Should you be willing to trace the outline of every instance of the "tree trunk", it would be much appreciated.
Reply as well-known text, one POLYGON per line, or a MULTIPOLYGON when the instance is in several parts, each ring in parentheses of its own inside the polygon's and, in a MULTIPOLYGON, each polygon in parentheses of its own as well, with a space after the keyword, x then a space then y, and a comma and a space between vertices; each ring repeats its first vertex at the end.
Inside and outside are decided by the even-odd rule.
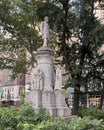
POLYGON ((25 79, 26 81, 25 77, 26 79, 25 74, 22 74, 22 82, 21 84, 24 88, 25 84, 25 79))
POLYGON ((20 73, 19 77, 18 78, 18 83, 19 85, 24 87, 25 85, 26 76, 25 78, 26 74, 20 73))
POLYGON ((101 98, 100 102, 99 109, 102 109, 104 100, 104 82, 103 84, 103 88, 101 92, 101 98))
POLYGON ((79 86, 75 88, 74 91, 74 98, 73 111, 72 113, 75 114, 76 114, 76 113, 79 108, 79 97, 80 87, 79 86))

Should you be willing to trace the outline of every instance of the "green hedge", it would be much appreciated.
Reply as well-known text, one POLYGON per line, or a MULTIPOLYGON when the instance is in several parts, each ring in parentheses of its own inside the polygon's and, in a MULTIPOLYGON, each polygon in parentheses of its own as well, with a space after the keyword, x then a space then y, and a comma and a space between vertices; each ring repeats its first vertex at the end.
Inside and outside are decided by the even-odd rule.
POLYGON ((70 121, 69 119, 61 118, 63 117, 56 118, 52 118, 49 114, 44 108, 40 107, 38 112, 34 112, 34 110, 30 107, 27 105, 25 105, 18 109, 13 107, 5 108, 0 108, 0 130, 104 130, 104 124, 103 120, 91 119, 89 118, 91 117, 86 117, 80 118, 80 117, 75 120, 70 121))
POLYGON ((93 108, 82 108, 78 110, 77 115, 81 117, 88 116, 95 119, 104 119, 104 110, 101 110, 93 108))
POLYGON ((55 120, 56 119, 52 120, 42 121, 41 123, 36 125, 30 124, 25 124, 27 123, 23 124, 19 124, 18 128, 20 129, 18 130, 104 130, 104 122, 101 120, 93 119, 92 121, 89 117, 85 117, 83 118, 77 118, 76 120, 70 121, 63 119, 55 120))
POLYGON ((40 106, 39 111, 38 113, 34 112, 34 110, 26 104, 27 105, 22 106, 21 108, 9 107, 1 107, 0 110, 0 130, 21 130, 23 129, 18 129, 18 126, 20 123, 25 124, 32 124, 36 125, 38 123, 42 122, 44 120, 51 119, 51 117, 47 111, 43 108, 41 107, 40 106))

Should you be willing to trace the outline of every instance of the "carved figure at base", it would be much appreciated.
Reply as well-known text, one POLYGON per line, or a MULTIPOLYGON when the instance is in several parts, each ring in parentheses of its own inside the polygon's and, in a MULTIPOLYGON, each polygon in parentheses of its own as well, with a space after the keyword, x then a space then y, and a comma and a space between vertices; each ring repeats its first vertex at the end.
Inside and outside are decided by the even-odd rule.
POLYGON ((38 74, 39 76, 39 89, 42 90, 44 89, 44 76, 42 71, 40 69, 38 74))
POLYGON ((42 90, 44 86, 44 78, 43 73, 39 68, 35 68, 35 70, 33 74, 32 75, 31 88, 31 90, 33 90, 37 89, 42 90))
POLYGON ((43 45, 43 47, 48 47, 49 46, 50 32, 49 23, 48 25, 49 20, 47 16, 43 19, 45 20, 41 22, 40 26, 40 30, 42 35, 42 39, 44 40, 43 45))
POLYGON ((55 88, 53 89, 57 90, 61 90, 62 84, 62 73, 61 66, 59 64, 56 70, 55 83, 55 88))

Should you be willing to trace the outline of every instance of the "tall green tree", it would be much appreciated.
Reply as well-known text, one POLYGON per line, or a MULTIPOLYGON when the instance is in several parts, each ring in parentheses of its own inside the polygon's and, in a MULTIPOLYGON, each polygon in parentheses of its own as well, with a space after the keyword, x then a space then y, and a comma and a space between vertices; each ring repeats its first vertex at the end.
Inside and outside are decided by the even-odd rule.
MULTIPOLYGON (((102 67, 103 69, 103 63, 101 59, 101 57, 98 52, 99 49, 103 43, 104 38, 103 37, 104 30, 104 26, 100 24, 100 23, 95 14, 95 9, 98 7, 101 7, 101 1, 97 0, 91 0, 85 1, 87 0, 81 0, 73 2, 69 0, 64 1, 60 0, 53 1, 55 0, 51 1, 55 6, 55 10, 57 6, 58 10, 59 8, 59 12, 55 12, 55 18, 49 9, 47 14, 52 16, 51 20, 54 19, 54 23, 56 23, 51 27, 56 27, 52 29, 58 33, 59 40, 58 45, 59 49, 58 53, 57 53, 59 57, 62 57, 62 64, 65 65, 66 69, 70 76, 66 87, 70 87, 70 86, 74 87, 74 111, 78 110, 79 106, 79 102, 80 90, 81 87, 87 88, 85 89, 88 90, 88 83, 93 80, 98 80, 102 81, 104 79, 102 78, 103 72, 98 68, 102 67), (96 2, 98 2, 98 4, 96 8, 95 6, 96 2)), ((50 3, 46 2, 43 6, 44 9, 48 4, 50 3)))
MULTIPOLYGON (((100 1, 91 0, 85 1, 87 0, 79 0, 81 1, 77 1, 73 4, 75 5, 73 8, 75 11, 77 18, 75 22, 74 20, 75 28, 71 29, 73 30, 72 35, 69 35, 70 29, 68 23, 68 8, 69 6, 68 5, 69 1, 66 2, 68 3, 63 2, 64 16, 64 21, 62 25, 63 29, 61 34, 59 34, 60 38, 60 53, 63 58, 63 63, 65 63, 66 67, 66 69, 69 73, 70 75, 68 83, 68 86, 73 86, 74 88, 74 109, 73 107, 74 113, 79 107, 79 103, 80 89, 82 86, 87 87, 87 83, 93 78, 94 79, 95 75, 97 79, 99 79, 99 77, 100 76, 103 75, 103 71, 99 70, 101 69, 97 69, 99 62, 98 62, 99 57, 98 50, 103 43, 104 40, 103 35, 104 30, 104 26, 100 24, 100 23, 97 19, 94 12, 95 12, 95 3, 100 1), (70 41, 71 37, 73 41, 70 42, 70 41), (100 75, 99 76, 98 75, 98 71, 100 75), (72 46, 71 43, 71 42, 73 42, 72 46), (77 20, 77 24, 76 22, 77 20)), ((103 67, 103 66, 101 63, 100 65, 103 67)), ((102 79, 100 79, 100 80, 104 80, 102 79)))
POLYGON ((3 28, 3 36, 5 36, 1 39, 0 40, 0 54, 1 52, 0 61, 0 67, 1 69, 5 68, 12 69, 15 74, 17 74, 21 72, 25 74, 30 64, 35 60, 33 57, 33 51, 35 51, 37 47, 39 47, 41 43, 38 41, 40 41, 40 37, 38 31, 38 23, 36 11, 37 9, 37 1, 31 0, 32 1, 26 0, 10 0, 12 1, 6 0, 1 0, 0 5, 0 26, 4 27, 3 28), (28 53, 30 57, 30 59, 26 54, 28 53), (10 36, 8 37, 7 38, 7 33, 10 36))

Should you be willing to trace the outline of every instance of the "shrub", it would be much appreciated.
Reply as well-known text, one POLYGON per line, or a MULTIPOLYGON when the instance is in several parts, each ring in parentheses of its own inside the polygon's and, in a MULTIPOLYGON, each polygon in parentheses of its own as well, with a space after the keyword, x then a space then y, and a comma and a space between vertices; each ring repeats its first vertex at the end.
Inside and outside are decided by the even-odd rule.
POLYGON ((70 119, 61 118, 63 117, 57 118, 52 118, 49 114, 44 108, 40 107, 39 108, 38 112, 35 112, 30 106, 26 105, 25 105, 18 109, 13 107, 4 108, 0 108, 0 130, 104 130, 104 124, 103 120, 91 119, 89 118, 91 117, 84 117, 82 118, 80 117, 72 121, 68 120, 70 119))
POLYGON ((36 113, 29 105, 25 104, 25 105, 18 109, 19 108, 9 107, 5 108, 1 107, 0 110, 0 126, 1 130, 18 130, 19 124, 23 124, 21 125, 28 124, 32 124, 34 125, 39 123, 44 120, 47 120, 51 118, 49 114, 47 113, 45 109, 41 107, 39 108, 39 112, 36 113))
POLYGON ((93 120, 88 117, 84 117, 82 118, 80 117, 75 120, 70 122, 70 128, 69 126, 70 129, 68 130, 104 130, 104 124, 103 120, 101 120, 93 119, 93 120))
POLYGON ((34 126, 31 124, 24 124, 20 125, 23 127, 19 127, 22 129, 20 130, 104 130, 104 122, 101 120, 93 119, 92 121, 89 117, 79 118, 81 117, 77 118, 76 120, 71 121, 59 118, 57 121, 56 119, 52 120, 42 121, 42 122, 34 126))
POLYGON ((104 110, 95 109, 91 108, 81 108, 77 113, 77 115, 81 117, 88 116, 92 118, 99 119, 104 119, 104 110))

